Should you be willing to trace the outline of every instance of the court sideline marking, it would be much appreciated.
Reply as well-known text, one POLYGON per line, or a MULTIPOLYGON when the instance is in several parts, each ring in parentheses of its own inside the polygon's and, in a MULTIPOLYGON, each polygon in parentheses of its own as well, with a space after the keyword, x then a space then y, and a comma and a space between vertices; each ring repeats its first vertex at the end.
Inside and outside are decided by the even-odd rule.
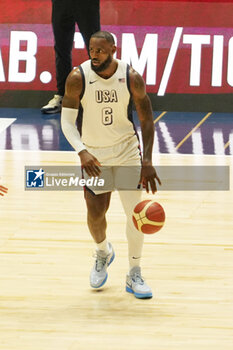
POLYGON ((230 144, 230 140, 224 145, 224 149, 228 148, 230 144))
POLYGON ((167 112, 168 111, 164 111, 154 120, 154 124, 156 124, 167 112))
POLYGON ((193 133, 195 131, 199 128, 212 113, 213 112, 209 112, 194 128, 179 142, 175 148, 176 148, 176 150, 180 148, 183 144, 193 133))
POLYGON ((16 121, 16 118, 0 118, 0 134, 6 129, 13 123, 16 121))

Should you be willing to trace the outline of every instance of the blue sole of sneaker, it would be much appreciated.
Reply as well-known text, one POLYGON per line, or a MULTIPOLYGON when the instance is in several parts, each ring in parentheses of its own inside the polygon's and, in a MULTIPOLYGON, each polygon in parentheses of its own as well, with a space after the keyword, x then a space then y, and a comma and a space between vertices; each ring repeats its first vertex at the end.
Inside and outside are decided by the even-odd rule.
POLYGON ((108 266, 112 263, 115 257, 115 252, 113 252, 113 254, 108 264, 108 266))
POLYGON ((152 293, 143 294, 137 293, 134 292, 130 287, 126 286, 126 291, 132 294, 134 294, 135 297, 141 299, 148 299, 153 297, 152 293))

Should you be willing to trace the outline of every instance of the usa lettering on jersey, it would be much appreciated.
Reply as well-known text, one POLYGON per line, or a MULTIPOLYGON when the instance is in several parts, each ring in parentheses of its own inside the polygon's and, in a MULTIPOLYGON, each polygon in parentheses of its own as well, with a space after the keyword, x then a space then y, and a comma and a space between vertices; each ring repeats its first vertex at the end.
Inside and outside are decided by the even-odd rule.
POLYGON ((108 91, 110 90, 96 90, 95 93, 96 102, 99 103, 107 103, 118 102, 118 99, 116 90, 112 89, 114 90, 108 91))

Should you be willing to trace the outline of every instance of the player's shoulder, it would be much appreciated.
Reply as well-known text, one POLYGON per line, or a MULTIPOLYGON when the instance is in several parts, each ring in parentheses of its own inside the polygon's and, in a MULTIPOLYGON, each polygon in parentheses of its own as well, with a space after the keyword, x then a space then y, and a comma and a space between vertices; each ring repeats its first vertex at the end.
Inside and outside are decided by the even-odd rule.
POLYGON ((72 89, 73 88, 80 90, 82 89, 83 83, 82 75, 81 71, 79 67, 75 68, 69 73, 69 74, 67 78, 66 85, 67 87, 72 89))
POLYGON ((78 80, 82 79, 82 77, 85 71, 91 67, 90 60, 86 60, 88 61, 85 61, 77 67, 72 70, 69 75, 69 77, 73 80, 78 80))
POLYGON ((144 91, 145 85, 145 84, 144 80, 140 74, 131 66, 129 68, 129 76, 130 86, 132 91, 140 91, 142 88, 144 91))
POLYGON ((141 80, 139 81, 143 80, 142 76, 131 66, 129 66, 129 77, 133 80, 141 80))

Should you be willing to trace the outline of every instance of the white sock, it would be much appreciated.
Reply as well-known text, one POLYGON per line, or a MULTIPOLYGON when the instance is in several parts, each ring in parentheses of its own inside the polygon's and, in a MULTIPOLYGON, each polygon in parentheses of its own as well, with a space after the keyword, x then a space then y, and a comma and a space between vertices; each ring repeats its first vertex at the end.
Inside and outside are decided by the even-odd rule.
POLYGON ((140 266, 142 251, 144 239, 144 235, 136 229, 133 223, 132 218, 132 213, 135 205, 141 201, 141 191, 130 191, 132 192, 124 191, 118 191, 127 217, 126 234, 128 242, 128 250, 129 268, 130 271, 134 266, 140 266))
POLYGON ((128 254, 129 266, 129 270, 136 266, 140 266, 141 261, 142 251, 144 239, 144 235, 136 229, 131 221, 132 221, 130 217, 127 222, 126 230, 126 234, 128 242, 128 254))
POLYGON ((108 254, 110 253, 108 241, 107 243, 107 237, 105 240, 99 243, 96 243, 97 249, 98 250, 104 251, 107 255, 108 254))

